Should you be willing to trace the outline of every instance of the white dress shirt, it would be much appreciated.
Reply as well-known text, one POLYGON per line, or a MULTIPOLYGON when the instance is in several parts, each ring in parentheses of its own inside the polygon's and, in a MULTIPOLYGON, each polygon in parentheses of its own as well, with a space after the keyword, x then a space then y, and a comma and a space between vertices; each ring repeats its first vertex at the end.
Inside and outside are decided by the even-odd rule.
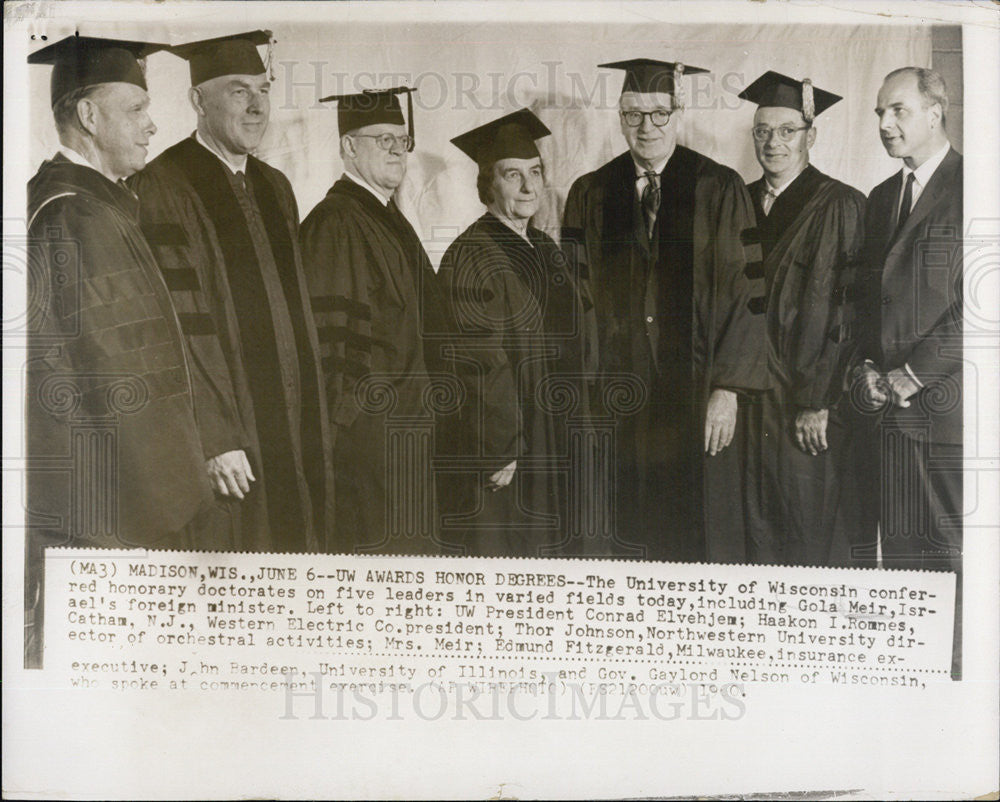
POLYGON ((101 173, 100 169, 83 156, 74 150, 65 146, 63 146, 58 152, 75 164, 93 169, 101 173))
POLYGON ((344 176, 351 180, 355 183, 367 190, 377 198, 383 206, 388 206, 390 198, 386 196, 375 188, 362 178, 349 171, 345 171, 344 176))
POLYGON ((896 206, 897 212, 896 219, 898 219, 908 175, 912 172, 914 179, 910 208, 908 212, 912 210, 925 187, 950 150, 950 142, 945 142, 943 147, 915 169, 911 169, 904 164, 901 174, 902 179, 900 193, 896 206))
POLYGON ((771 181, 769 177, 765 174, 764 179, 767 187, 776 199, 793 182, 799 177, 808 165, 807 164, 793 176, 785 180, 782 184, 775 186, 771 181))
POLYGON ((231 162, 217 150, 201 137, 201 133, 196 131, 195 136, 196 141, 212 153, 217 156, 232 174, 239 172, 246 173, 247 158, 247 154, 241 154, 237 159, 235 164, 231 162))
POLYGON ((668 162, 670 157, 668 156, 648 170, 640 165, 633 159, 637 177, 636 188, 637 195, 641 201, 643 191, 649 182, 645 175, 646 172, 650 171, 654 172, 658 175, 660 175, 668 162))
POLYGON ((92 163, 85 156, 65 146, 57 151, 74 164, 92 169, 98 172, 108 180, 116 184, 136 197, 134 192, 127 185, 124 178, 120 178, 116 181, 108 177, 102 170, 92 163))

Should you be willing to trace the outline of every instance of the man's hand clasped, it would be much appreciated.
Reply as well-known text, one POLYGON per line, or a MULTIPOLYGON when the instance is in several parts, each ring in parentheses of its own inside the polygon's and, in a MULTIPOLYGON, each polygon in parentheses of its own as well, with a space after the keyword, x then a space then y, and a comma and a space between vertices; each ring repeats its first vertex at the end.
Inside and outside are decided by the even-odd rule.
POLYGON ((233 450, 213 457, 206 461, 206 468, 214 490, 220 495, 226 497, 234 497, 241 500, 250 492, 250 483, 256 481, 244 450, 233 450))

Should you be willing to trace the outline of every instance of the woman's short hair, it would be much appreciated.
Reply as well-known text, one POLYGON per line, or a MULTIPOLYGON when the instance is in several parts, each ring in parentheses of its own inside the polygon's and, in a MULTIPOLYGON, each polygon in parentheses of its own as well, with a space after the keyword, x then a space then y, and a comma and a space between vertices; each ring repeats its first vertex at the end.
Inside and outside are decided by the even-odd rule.
POLYGON ((480 164, 476 183, 479 200, 485 205, 489 205, 493 199, 492 185, 494 176, 494 169, 496 161, 480 164))
MULTIPOLYGON (((485 205, 489 205, 493 200, 492 186, 494 178, 494 169, 498 161, 492 161, 492 162, 480 164, 476 182, 479 200, 485 205)), ((544 178, 544 164, 540 161, 543 176, 544 178)))

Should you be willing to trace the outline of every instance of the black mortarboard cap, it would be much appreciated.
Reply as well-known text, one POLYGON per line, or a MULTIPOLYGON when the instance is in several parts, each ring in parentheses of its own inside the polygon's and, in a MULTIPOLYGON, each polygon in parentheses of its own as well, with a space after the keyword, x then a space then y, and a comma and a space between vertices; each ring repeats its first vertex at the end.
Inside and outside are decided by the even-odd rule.
POLYGON ((691 74, 708 73, 706 69, 684 65, 679 62, 667 62, 643 58, 601 64, 597 66, 603 68, 620 69, 626 72, 622 92, 638 92, 642 93, 663 92, 675 95, 675 80, 682 74, 691 74))
POLYGON ((408 125, 408 133, 412 140, 414 136, 412 94, 417 90, 407 87, 396 87, 382 90, 369 89, 357 94, 333 95, 321 98, 319 102, 329 102, 333 101, 338 103, 338 131, 341 136, 364 126, 379 124, 408 125), (407 97, 407 120, 404 119, 398 95, 405 93, 407 97))
POLYGON ((208 80, 225 75, 250 75, 254 76, 265 73, 267 69, 257 49, 261 45, 269 45, 271 41, 271 31, 257 30, 243 33, 234 34, 182 44, 170 48, 171 52, 189 62, 191 82, 192 86, 196 86, 208 80))
POLYGON ((51 105, 55 105, 58 100, 71 91, 92 85, 115 82, 130 83, 147 90, 143 66, 138 61, 152 53, 167 48, 165 44, 127 40, 121 40, 84 36, 74 34, 28 55, 28 63, 52 65, 51 86, 51 105))
POLYGON ((739 93, 738 97, 764 107, 786 107, 803 113, 804 118, 810 121, 841 99, 839 96, 813 86, 810 80, 800 81, 769 70, 739 93))
POLYGON ((531 159, 540 156, 535 141, 552 133, 533 112, 525 107, 451 139, 452 143, 480 165, 488 165, 505 158, 531 159))

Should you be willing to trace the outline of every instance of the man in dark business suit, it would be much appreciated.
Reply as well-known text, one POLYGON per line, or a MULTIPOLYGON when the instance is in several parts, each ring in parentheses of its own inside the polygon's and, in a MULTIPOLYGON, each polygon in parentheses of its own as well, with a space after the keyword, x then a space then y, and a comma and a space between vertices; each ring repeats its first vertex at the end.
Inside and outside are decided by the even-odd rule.
MULTIPOLYGON (((962 157, 950 145, 945 128, 948 100, 943 79, 932 70, 908 67, 889 73, 879 91, 877 105, 882 143, 890 155, 903 160, 903 169, 874 189, 869 197, 866 218, 868 274, 864 289, 862 346, 855 372, 856 396, 869 410, 884 408, 878 422, 878 437, 871 439, 882 454, 868 454, 868 465, 881 465, 881 500, 877 506, 883 567, 889 568, 955 571, 958 577, 957 593, 961 590, 962 544, 962 157)), ((953 674, 960 666, 960 630, 957 612, 953 674)), ((876 555, 872 547, 866 555, 870 563, 876 555)))

